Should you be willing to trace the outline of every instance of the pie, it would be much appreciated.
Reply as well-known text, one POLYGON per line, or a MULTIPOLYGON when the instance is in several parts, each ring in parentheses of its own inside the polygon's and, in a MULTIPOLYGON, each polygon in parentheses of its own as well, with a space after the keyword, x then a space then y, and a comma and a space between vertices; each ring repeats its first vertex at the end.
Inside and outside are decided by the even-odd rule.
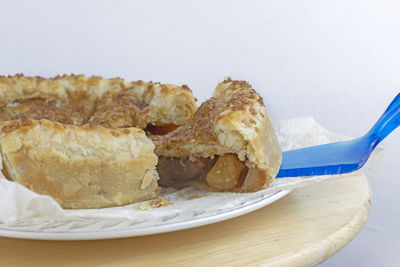
POLYGON ((160 186, 173 186, 179 188, 190 184, 206 190, 225 192, 253 192, 267 187, 277 174, 281 160, 281 150, 261 97, 251 87, 247 82, 228 79, 218 84, 212 97, 197 108, 196 100, 188 87, 140 81, 130 82, 118 78, 110 79, 70 75, 49 78, 17 76, 0 77, 0 154, 2 161, 2 175, 9 180, 15 181, 38 193, 52 196, 64 208, 72 209, 85 208, 99 208, 123 205, 155 198, 160 190, 160 186))

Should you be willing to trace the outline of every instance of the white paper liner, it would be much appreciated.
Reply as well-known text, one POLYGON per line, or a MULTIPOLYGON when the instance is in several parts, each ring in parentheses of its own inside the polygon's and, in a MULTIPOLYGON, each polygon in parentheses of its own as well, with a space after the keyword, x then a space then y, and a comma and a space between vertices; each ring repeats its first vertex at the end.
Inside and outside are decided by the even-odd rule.
MULTIPOLYGON (((138 203, 130 205, 110 208, 98 209, 65 210, 60 207, 55 200, 48 196, 40 195, 33 192, 21 185, 4 179, 0 179, 0 222, 12 222, 12 221, 37 218, 93 217, 102 218, 151 219, 158 217, 176 213, 184 213, 194 208, 198 210, 222 209, 233 208, 240 203, 249 199, 249 196, 254 197, 260 196, 263 194, 272 194, 281 190, 297 188, 321 181, 332 176, 316 176, 309 178, 278 178, 268 189, 253 193, 218 193, 206 192, 191 188, 185 188, 179 191, 169 188, 163 189, 160 195, 173 204, 164 207, 145 210, 137 209, 144 203, 138 203), (192 198, 199 193, 200 197, 192 198)), ((274 126, 277 133, 278 138, 283 150, 290 150, 315 145, 349 139, 330 132, 321 126, 312 117, 291 119, 274 122, 274 126)), ((378 149, 380 155, 378 158, 382 157, 382 149, 378 149)))

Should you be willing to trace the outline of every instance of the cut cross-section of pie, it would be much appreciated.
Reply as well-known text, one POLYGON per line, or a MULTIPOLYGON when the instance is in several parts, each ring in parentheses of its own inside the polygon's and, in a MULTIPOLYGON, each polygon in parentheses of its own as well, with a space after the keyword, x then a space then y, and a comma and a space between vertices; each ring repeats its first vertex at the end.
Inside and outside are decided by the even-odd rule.
POLYGON ((213 97, 202 104, 195 113, 192 121, 179 127, 175 130, 164 135, 156 135, 150 136, 156 147, 155 153, 159 156, 158 169, 161 184, 181 187, 187 183, 216 191, 251 192, 266 188, 276 175, 279 169, 281 161, 281 149, 261 97, 251 87, 247 82, 227 79, 216 87, 213 97))
POLYGON ((180 187, 194 185, 206 190, 236 192, 251 192, 266 188, 278 172, 281 160, 281 151, 273 128, 261 98, 247 82, 226 80, 218 85, 213 96, 198 108, 189 87, 138 81, 130 82, 117 78, 113 79, 79 76, 60 76, 48 79, 18 75, 0 78, 0 154, 2 162, 1 175, 25 186, 38 193, 50 195, 64 208, 98 208, 128 204, 153 198, 160 192, 159 185, 180 187))

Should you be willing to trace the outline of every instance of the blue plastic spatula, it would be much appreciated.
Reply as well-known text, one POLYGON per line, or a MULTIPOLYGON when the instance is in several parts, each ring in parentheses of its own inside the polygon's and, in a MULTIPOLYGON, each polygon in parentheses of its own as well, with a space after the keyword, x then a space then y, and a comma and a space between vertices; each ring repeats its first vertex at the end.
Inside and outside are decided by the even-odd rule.
POLYGON ((368 133, 359 138, 347 141, 337 142, 288 151, 282 152, 282 163, 277 178, 282 177, 287 177, 310 176, 348 173, 359 169, 365 164, 374 148, 389 134, 400 125, 400 94, 398 94, 390 104, 383 114, 368 133))

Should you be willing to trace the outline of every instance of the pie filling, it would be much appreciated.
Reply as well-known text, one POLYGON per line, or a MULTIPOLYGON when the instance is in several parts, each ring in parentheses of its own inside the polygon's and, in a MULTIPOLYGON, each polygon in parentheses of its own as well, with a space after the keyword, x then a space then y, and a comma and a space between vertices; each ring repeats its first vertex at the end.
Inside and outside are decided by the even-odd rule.
POLYGON ((160 125, 148 124, 146 128, 144 129, 147 135, 164 135, 175 130, 178 126, 179 125, 172 124, 160 125))
POLYGON ((165 157, 160 156, 158 160, 157 169, 160 178, 159 183, 162 186, 171 186, 177 188, 181 188, 185 186, 189 181, 194 180, 198 180, 204 182, 206 181, 206 176, 210 169, 214 166, 216 161, 217 161, 218 157, 211 158, 207 158, 193 157, 184 159, 165 157))
POLYGON ((225 154, 220 156, 215 156, 211 158, 191 157, 183 159, 164 157, 159 157, 157 168, 160 177, 159 184, 162 186, 171 186, 179 189, 188 185, 192 185, 213 191, 226 192, 253 192, 261 189, 272 180, 266 173, 255 168, 250 168, 243 162, 238 159, 237 155, 233 154, 225 154), (195 185, 190 182, 196 181, 195 185))

